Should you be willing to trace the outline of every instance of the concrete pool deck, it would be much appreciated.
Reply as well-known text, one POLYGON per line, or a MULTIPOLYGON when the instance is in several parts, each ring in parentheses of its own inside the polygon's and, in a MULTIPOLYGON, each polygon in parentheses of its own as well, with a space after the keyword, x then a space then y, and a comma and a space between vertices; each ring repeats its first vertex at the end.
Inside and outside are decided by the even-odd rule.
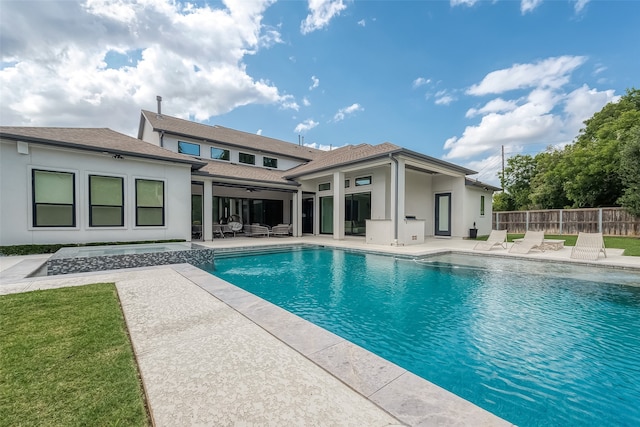
MULTIPOLYGON (((154 422, 158 426, 201 425, 381 425, 490 425, 505 426, 509 423, 373 354, 263 300, 192 266, 185 264, 45 277, 24 277, 45 262, 48 256, 0 257, 0 294, 4 294, 104 282, 115 282, 128 326, 154 422)), ((201 244, 215 248, 304 243, 414 255, 445 251, 472 251, 474 241, 430 239, 425 245, 391 248, 365 244, 363 239, 334 240, 327 238, 241 238, 219 239, 201 244)), ((600 258, 597 264, 640 269, 640 257, 625 257, 608 248, 608 259, 600 258)), ((570 247, 555 251, 533 254, 522 258, 563 261, 569 260, 570 247)), ((509 256, 506 250, 491 250, 492 255, 509 256)))

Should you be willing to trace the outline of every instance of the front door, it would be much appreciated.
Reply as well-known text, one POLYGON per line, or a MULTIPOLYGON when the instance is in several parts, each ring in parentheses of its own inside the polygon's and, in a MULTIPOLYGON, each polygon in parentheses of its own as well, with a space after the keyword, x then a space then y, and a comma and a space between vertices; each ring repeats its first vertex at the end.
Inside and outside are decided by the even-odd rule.
POLYGON ((451 193, 441 193, 435 195, 435 236, 451 236, 451 193))

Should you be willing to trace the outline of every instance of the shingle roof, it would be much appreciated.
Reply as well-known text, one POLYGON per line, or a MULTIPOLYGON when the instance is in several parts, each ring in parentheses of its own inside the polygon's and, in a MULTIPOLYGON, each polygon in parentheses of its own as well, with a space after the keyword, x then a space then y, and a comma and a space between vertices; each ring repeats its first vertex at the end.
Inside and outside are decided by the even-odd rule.
POLYGON ((194 170, 202 167, 206 163, 191 157, 176 153, 171 151, 120 133, 107 128, 67 128, 45 127, 22 127, 0 126, 0 137, 28 142, 100 152, 107 152, 114 154, 190 164, 194 170))
POLYGON ((401 151, 402 147, 386 142, 373 146, 369 144, 350 145, 333 150, 324 152, 322 155, 308 164, 302 165, 285 172, 283 176, 292 178, 319 171, 353 163, 381 157, 392 153, 401 151))
POLYGON ((249 148, 256 151, 282 155, 308 161, 316 158, 324 152, 310 147, 298 145, 284 141, 263 136, 240 131, 216 125, 212 126, 173 117, 145 110, 141 113, 156 131, 162 130, 171 134, 205 140, 211 142, 217 142, 232 146, 249 148))
POLYGON ((251 181, 275 184, 280 184, 296 186, 296 182, 283 178, 283 171, 272 170, 264 168, 236 164, 219 161, 209 161, 207 165, 200 169, 196 174, 205 174, 213 177, 235 179, 243 181, 251 181))

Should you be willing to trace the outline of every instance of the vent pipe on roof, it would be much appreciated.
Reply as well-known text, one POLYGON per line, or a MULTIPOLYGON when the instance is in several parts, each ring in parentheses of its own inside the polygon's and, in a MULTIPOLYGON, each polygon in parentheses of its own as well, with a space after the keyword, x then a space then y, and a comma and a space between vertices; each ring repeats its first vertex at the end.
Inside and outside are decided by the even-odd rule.
POLYGON ((156 96, 157 104, 157 114, 159 115, 163 114, 161 112, 161 107, 162 97, 160 96, 156 96))

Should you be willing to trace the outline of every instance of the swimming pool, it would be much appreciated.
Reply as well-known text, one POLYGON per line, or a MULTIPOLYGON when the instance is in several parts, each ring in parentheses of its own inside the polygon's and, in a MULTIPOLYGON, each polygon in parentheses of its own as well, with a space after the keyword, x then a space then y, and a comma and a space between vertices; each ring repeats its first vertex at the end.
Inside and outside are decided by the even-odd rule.
POLYGON ((628 271, 529 261, 517 261, 488 257, 448 255, 416 260, 328 249, 295 249, 274 253, 235 256, 218 253, 211 273, 315 323, 520 426, 555 425, 640 425, 640 305, 640 274, 628 271))

